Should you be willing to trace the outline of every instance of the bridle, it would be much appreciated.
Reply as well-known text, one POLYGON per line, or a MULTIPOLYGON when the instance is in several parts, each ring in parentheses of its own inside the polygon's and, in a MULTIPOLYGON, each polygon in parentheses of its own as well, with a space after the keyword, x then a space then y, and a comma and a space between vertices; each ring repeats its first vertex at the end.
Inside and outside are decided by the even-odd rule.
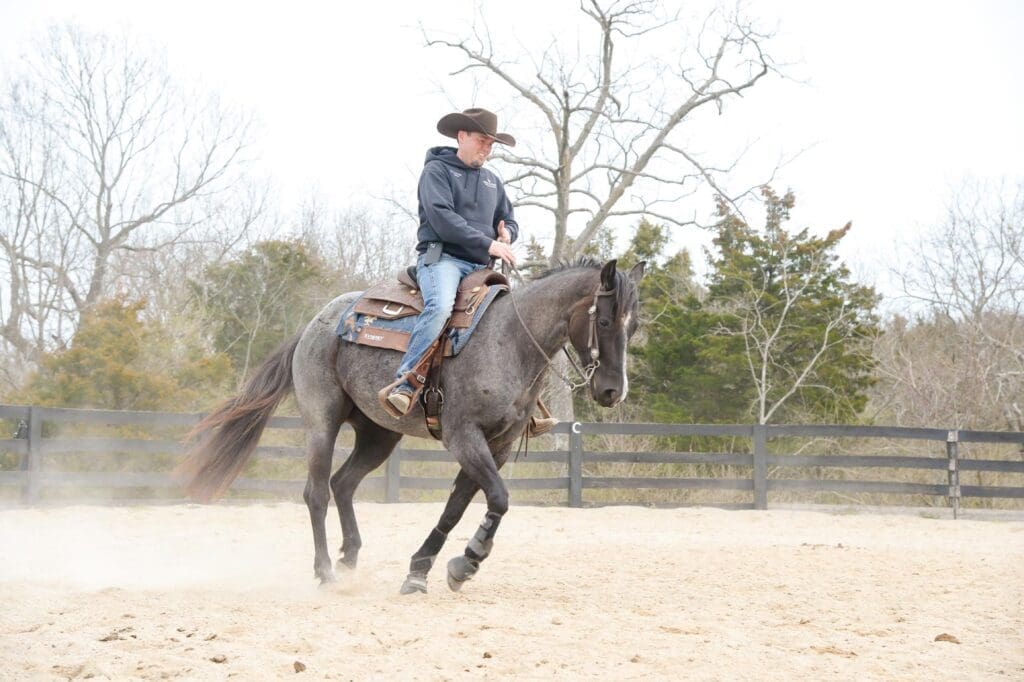
MULTIPOLYGON (((597 334, 597 311, 599 298, 616 294, 614 289, 603 289, 600 282, 594 293, 592 302, 588 309, 588 329, 587 348, 590 361, 581 368, 573 358, 564 344, 561 348, 572 366, 580 377, 582 381, 576 382, 565 376, 551 365, 554 356, 549 357, 534 336, 523 319, 515 301, 514 291, 511 295, 512 306, 522 327, 533 344, 546 361, 545 365, 532 382, 531 386, 549 369, 564 382, 571 392, 588 385, 600 364, 600 352, 597 334)), ((521 281, 526 281, 515 267, 509 264, 509 268, 514 272, 521 281)))
POLYGON ((600 365, 600 353, 597 335, 597 309, 599 297, 614 295, 616 291, 602 289, 600 284, 593 295, 593 300, 588 310, 588 333, 587 346, 590 362, 581 369, 564 344, 562 350, 577 373, 582 379, 582 383, 574 383, 556 371, 555 373, 567 384, 572 391, 587 385, 591 380, 595 371, 600 365))

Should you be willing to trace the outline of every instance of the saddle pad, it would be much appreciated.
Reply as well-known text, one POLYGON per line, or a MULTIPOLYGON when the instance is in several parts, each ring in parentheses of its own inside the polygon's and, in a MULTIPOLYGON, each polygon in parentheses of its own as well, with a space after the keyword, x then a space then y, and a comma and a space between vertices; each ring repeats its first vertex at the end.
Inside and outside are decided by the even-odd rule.
MULTIPOLYGON (((411 333, 418 319, 418 312, 391 318, 363 312, 365 305, 361 305, 372 289, 355 301, 342 315, 336 333, 343 341, 402 352, 406 352, 411 333)), ((508 290, 503 285, 493 285, 488 287, 483 298, 468 315, 468 311, 457 312, 453 314, 453 324, 458 322, 458 327, 449 330, 449 343, 445 343, 445 356, 455 356, 465 347, 490 304, 501 294, 508 290)))

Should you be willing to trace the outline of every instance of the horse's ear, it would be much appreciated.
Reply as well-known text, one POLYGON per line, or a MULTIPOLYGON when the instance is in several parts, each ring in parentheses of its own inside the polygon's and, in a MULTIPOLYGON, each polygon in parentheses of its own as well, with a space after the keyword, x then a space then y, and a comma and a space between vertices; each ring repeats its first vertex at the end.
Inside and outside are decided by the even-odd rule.
POLYGON ((646 261, 641 261, 630 269, 628 275, 635 285, 638 283, 645 273, 646 261))
POLYGON ((604 265, 601 271, 601 278, 602 288, 605 290, 614 290, 616 287, 615 281, 617 260, 613 258, 604 265))

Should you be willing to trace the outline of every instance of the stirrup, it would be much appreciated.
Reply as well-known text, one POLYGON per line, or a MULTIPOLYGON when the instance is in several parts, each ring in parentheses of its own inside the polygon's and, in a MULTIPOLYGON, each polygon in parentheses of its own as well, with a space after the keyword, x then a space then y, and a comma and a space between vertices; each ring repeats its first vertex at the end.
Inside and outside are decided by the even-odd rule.
POLYGON ((527 435, 531 438, 537 437, 545 434, 551 431, 559 422, 558 418, 548 417, 531 417, 530 422, 527 428, 527 435))

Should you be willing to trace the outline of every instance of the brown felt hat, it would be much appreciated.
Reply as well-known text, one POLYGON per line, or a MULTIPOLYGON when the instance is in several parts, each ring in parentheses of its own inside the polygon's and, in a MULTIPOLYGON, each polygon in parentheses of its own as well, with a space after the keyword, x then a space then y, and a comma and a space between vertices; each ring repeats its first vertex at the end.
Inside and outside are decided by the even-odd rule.
POLYGON ((507 146, 515 146, 516 142, 514 137, 506 133, 497 133, 497 116, 488 110, 480 108, 471 108, 459 113, 450 113, 441 118, 437 124, 437 130, 443 135, 456 139, 459 130, 482 133, 507 146))

